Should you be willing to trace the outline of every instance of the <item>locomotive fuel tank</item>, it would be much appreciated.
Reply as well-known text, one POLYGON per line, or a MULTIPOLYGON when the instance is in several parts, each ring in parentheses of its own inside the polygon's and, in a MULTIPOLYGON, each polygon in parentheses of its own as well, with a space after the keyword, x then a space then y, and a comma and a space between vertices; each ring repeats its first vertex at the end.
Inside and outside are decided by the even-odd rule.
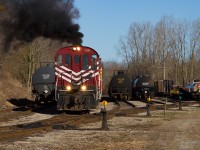
POLYGON ((35 101, 41 103, 39 102, 43 102, 52 101, 53 99, 54 92, 55 86, 55 70, 54 66, 50 65, 46 65, 48 66, 43 66, 37 69, 34 73, 32 77, 32 86, 33 90, 32 91, 34 95, 36 95, 35 101))

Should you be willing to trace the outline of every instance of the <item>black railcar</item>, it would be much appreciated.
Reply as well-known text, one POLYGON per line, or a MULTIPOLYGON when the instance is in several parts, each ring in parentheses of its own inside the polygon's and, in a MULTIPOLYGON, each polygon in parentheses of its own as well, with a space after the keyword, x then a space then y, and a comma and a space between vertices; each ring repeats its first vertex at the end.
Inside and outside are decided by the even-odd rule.
POLYGON ((132 89, 131 80, 128 75, 127 72, 127 70, 114 70, 114 73, 109 85, 108 92, 110 98, 114 100, 127 100, 131 99, 132 93, 132 89))
POLYGON ((138 76, 134 79, 132 83, 132 87, 133 99, 146 100, 148 99, 146 98, 152 98, 154 95, 154 84, 152 80, 149 75, 141 75, 143 76, 138 76))
POLYGON ((53 65, 47 64, 49 65, 43 66, 37 69, 34 73, 32 77, 32 92, 35 96, 35 100, 36 104, 47 103, 50 101, 51 102, 55 100, 54 98, 55 88, 55 67, 53 65))

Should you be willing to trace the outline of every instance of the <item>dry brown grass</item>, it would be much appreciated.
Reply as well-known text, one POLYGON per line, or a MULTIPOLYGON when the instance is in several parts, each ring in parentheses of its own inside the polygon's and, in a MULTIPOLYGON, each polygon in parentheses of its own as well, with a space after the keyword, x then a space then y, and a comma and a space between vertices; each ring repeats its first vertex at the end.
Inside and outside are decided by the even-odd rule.
POLYGON ((30 89, 29 89, 21 84, 18 80, 14 79, 9 73, 1 72, 0 73, 0 104, 0 108, 8 107, 12 105, 8 103, 7 100, 12 98, 17 99, 22 98, 26 98, 31 99, 31 94, 30 89))

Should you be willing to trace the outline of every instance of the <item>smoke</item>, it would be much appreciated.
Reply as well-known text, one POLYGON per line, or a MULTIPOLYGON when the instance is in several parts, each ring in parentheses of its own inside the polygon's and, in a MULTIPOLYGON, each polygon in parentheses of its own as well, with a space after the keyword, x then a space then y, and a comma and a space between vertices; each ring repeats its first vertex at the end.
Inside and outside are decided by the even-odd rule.
POLYGON ((81 44, 83 35, 79 30, 80 26, 73 21, 79 18, 79 12, 74 6, 74 0, 0 0, 0 3, 5 5, 7 9, 5 14, 8 16, 0 20, 0 24, 3 32, 6 38, 6 43, 9 44, 12 40, 16 38, 16 39, 21 41, 30 42, 37 37, 41 36, 49 38, 57 39, 62 41, 66 41, 73 44, 81 44))

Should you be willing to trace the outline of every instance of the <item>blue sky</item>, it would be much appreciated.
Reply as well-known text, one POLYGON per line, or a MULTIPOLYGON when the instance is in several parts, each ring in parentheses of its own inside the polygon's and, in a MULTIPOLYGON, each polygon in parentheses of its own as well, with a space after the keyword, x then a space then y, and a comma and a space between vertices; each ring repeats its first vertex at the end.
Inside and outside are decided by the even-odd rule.
POLYGON ((75 0, 75 6, 79 9, 80 13, 80 17, 77 21, 81 28, 80 30, 84 35, 83 41, 83 45, 91 47, 95 49, 100 55, 103 61, 119 61, 120 59, 117 55, 116 48, 119 44, 119 40, 120 36, 126 36, 130 25, 134 22, 142 23, 148 21, 149 21, 153 24, 157 23, 163 16, 173 16, 177 20, 182 20, 186 19, 190 21, 200 18, 200 9, 199 11, 200 4, 200 0, 75 0))

